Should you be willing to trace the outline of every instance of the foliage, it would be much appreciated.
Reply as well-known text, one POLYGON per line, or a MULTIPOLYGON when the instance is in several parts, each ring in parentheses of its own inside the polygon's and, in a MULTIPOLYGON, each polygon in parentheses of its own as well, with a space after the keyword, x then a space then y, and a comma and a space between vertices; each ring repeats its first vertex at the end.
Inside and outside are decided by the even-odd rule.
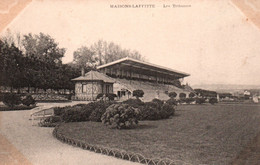
POLYGON ((107 97, 109 101, 113 101, 116 96, 117 98, 117 95, 113 93, 109 93, 103 94, 105 93, 99 93, 96 98, 96 99, 100 99, 101 98, 105 95, 106 99, 107 97))
POLYGON ((197 94, 198 95, 202 97, 217 97, 217 93, 214 91, 205 90, 201 89, 194 89, 194 90, 197 94))
POLYGON ((162 119, 166 119, 169 118, 169 117, 174 115, 175 111, 175 110, 174 106, 173 106, 169 104, 165 103, 165 105, 164 103, 161 109, 160 114, 160 115, 162 119))
POLYGON ((13 106, 17 105, 21 104, 21 96, 17 94, 10 93, 6 93, 8 94, 5 94, 3 99, 3 103, 9 107, 15 107, 13 106))
POLYGON ((46 34, 40 33, 39 35, 35 35, 29 34, 24 36, 20 45, 16 46, 15 42, 12 39, 11 42, 7 42, 2 39, 0 41, 0 85, 5 86, 11 87, 11 93, 13 88, 17 88, 19 93, 19 89, 24 87, 28 87, 28 91, 29 93, 32 86, 35 90, 39 88, 46 90, 47 89, 74 89, 74 84, 70 80, 74 78, 80 74, 79 69, 71 66, 72 65, 64 64, 62 66, 61 59, 65 52, 65 48, 59 48, 57 43, 55 42, 53 38, 46 34), (23 52, 20 50, 24 50, 23 52))
POLYGON ((167 95, 171 98, 175 98, 177 95, 177 93, 175 92, 171 92, 167 95))
POLYGON ((62 121, 67 122, 75 122, 88 121, 92 111, 91 105, 87 104, 88 105, 81 107, 82 106, 78 106, 66 107, 64 113, 61 114, 62 121))
POLYGON ((106 96, 110 101, 114 100, 115 97, 117 97, 117 95, 113 93, 107 93, 106 96))
POLYGON ((101 122, 101 118, 103 114, 104 114, 106 110, 110 105, 115 104, 114 102, 108 101, 101 101, 103 100, 96 102, 93 103, 92 109, 93 107, 91 115, 90 114, 89 119, 90 121, 101 122))
POLYGON ((155 98, 151 101, 155 103, 156 103, 160 106, 162 106, 164 103, 165 102, 159 99, 155 98))
POLYGON ((140 113, 138 109, 132 107, 127 104, 113 104, 107 108, 105 113, 103 114, 101 119, 103 124, 109 125, 113 128, 119 128, 117 129, 126 128, 131 128, 136 124, 138 124, 138 117, 139 113, 140 113))
POLYGON ((144 94, 143 90, 134 90, 133 92, 133 96, 137 97, 135 98, 143 97, 144 94))
POLYGON ((130 57, 139 60, 144 61, 145 59, 140 53, 134 50, 135 51, 132 51, 128 49, 122 49, 121 46, 112 42, 102 41, 104 40, 100 40, 91 45, 90 50, 94 52, 95 56, 96 58, 97 56, 98 65, 106 64, 107 63, 112 62, 125 57, 130 57))
POLYGON ((57 116, 61 116, 65 111, 67 109, 71 108, 71 106, 66 106, 64 107, 55 107, 53 108, 54 112, 54 115, 57 116))
POLYGON ((144 102, 143 102, 139 99, 135 99, 131 98, 122 102, 125 104, 127 104, 135 108, 139 108, 140 106, 144 106, 144 102))
POLYGON ((41 127, 54 127, 61 122, 61 118, 58 116, 51 116, 47 117, 44 119, 40 121, 38 125, 41 127))
POLYGON ((213 104, 218 103, 218 102, 217 98, 214 97, 209 99, 209 103, 213 105, 213 104))
POLYGON ((143 107, 140 107, 140 120, 156 120, 165 119, 169 118, 169 117, 174 115, 176 103, 171 100, 165 103, 164 102, 160 100, 155 100, 157 101, 147 102, 145 103, 143 107))
POLYGON ((99 93, 96 98, 97 99, 99 99, 103 97, 104 95, 104 93, 99 93))
POLYGON ((180 101, 180 103, 184 103, 191 104, 191 103, 196 101, 196 99, 194 98, 181 98, 180 101))
POLYGON ((177 101, 175 99, 171 98, 167 100, 166 103, 172 105, 173 106, 177 106, 177 101))
POLYGON ((142 107, 140 107, 140 120, 157 120, 161 119, 159 115, 158 116, 160 107, 157 103, 153 102, 145 102, 144 106, 142 107))
POLYGON ((180 93, 179 96, 180 99, 185 98, 186 98, 186 94, 184 93, 180 93))
POLYGON ((30 95, 28 95, 23 99, 21 100, 23 101, 21 101, 23 105, 30 106, 30 105, 34 105, 36 102, 34 98, 30 95))
POLYGON ((73 54, 74 58, 73 60, 78 67, 81 68, 95 68, 98 58, 95 55, 94 51, 93 51, 87 47, 86 46, 82 46, 82 47, 77 49, 73 54))
POLYGON ((197 98, 195 100, 197 105, 198 104, 202 104, 206 102, 206 99, 204 98, 197 98))
POLYGON ((195 97, 195 94, 194 93, 190 93, 189 96, 189 98, 191 98, 195 97))

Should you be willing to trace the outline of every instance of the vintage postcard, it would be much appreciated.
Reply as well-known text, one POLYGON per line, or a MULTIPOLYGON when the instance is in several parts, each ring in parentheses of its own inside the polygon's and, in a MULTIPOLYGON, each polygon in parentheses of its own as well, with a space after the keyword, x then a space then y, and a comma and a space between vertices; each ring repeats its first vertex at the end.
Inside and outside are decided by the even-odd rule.
POLYGON ((110 165, 147 164, 151 165, 172 164, 182 165, 217 164, 226 165, 259 164, 260 156, 260 17, 260 3, 256 0, 227 0, 223 1, 187 0, 42 0, 1 0, 0 5, 0 164, 65 165, 110 165))

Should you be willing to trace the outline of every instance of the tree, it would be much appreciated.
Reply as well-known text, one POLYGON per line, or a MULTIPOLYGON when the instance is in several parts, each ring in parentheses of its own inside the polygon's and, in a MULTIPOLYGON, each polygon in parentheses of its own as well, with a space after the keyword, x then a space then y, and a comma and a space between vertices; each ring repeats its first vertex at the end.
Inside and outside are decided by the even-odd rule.
POLYGON ((195 94, 194 93, 190 93, 189 96, 191 98, 195 97, 195 94))
POLYGON ((24 37, 22 41, 23 46, 25 50, 25 54, 26 56, 36 58, 47 63, 52 63, 50 64, 56 63, 54 64, 60 63, 61 65, 61 59, 64 55, 66 50, 64 49, 66 48, 59 48, 58 45, 52 37, 48 35, 41 33, 38 35, 32 35, 30 32, 28 35, 24 35, 24 37))
POLYGON ((143 90, 134 90, 133 92, 133 96, 135 96, 138 100, 139 97, 143 97, 144 93, 143 90))
POLYGON ((170 98, 175 98, 177 95, 177 93, 175 92, 170 92, 169 95, 170 98))
POLYGON ((24 35, 22 42, 25 52, 25 57, 29 59, 30 63, 28 63, 27 73, 26 73, 28 77, 28 91, 30 86, 32 86, 36 88, 40 88, 45 89, 51 88, 57 84, 57 80, 56 75, 58 68, 61 67, 62 63, 61 59, 64 55, 65 53, 65 49, 63 48, 59 48, 58 45, 52 37, 48 35, 41 33, 38 35, 32 35, 30 32, 28 35, 24 35))
POLYGON ((82 46, 82 47, 76 50, 76 52, 75 50, 73 54, 74 56, 74 60, 73 60, 77 67, 78 66, 80 68, 95 68, 97 63, 98 59, 95 54, 92 50, 85 46, 82 46))
POLYGON ((120 45, 116 44, 113 42, 109 42, 101 40, 98 41, 92 45, 91 44, 91 49, 95 54, 97 58, 98 56, 98 65, 101 65, 112 62, 125 57, 130 57, 138 60, 145 61, 145 58, 137 51, 132 51, 129 49, 122 49, 120 45))
POLYGON ((182 99, 186 97, 186 94, 185 93, 181 93, 180 92, 179 97, 182 99))
POLYGON ((13 43, 10 45, 5 41, 0 40, 0 65, 1 63, 0 69, 1 81, 1 85, 11 87, 11 91, 12 93, 12 88, 15 87, 19 88, 23 86, 24 86, 24 81, 19 81, 25 77, 23 77, 24 67, 23 69, 24 64, 24 60, 22 54, 22 53, 13 43))

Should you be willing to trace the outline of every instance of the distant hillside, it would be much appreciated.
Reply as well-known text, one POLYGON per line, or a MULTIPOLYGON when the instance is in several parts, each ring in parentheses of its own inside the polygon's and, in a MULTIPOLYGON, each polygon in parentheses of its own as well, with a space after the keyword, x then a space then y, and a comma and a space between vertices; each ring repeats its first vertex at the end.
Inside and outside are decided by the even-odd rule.
POLYGON ((260 85, 246 85, 230 84, 201 84, 199 85, 193 85, 192 88, 194 89, 198 89, 198 88, 202 89, 211 90, 219 92, 232 92, 230 93, 237 92, 247 90, 253 89, 258 90, 260 91, 260 85))

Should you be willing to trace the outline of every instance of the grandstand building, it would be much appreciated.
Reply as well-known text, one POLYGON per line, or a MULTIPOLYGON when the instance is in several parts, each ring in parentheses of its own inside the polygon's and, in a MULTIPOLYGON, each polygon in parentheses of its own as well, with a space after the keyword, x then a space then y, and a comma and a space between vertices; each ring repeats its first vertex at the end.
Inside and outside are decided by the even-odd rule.
POLYGON ((146 62, 144 62, 127 57, 122 59, 106 64, 97 67, 99 74, 100 80, 95 80, 96 88, 95 86, 96 91, 91 91, 91 85, 93 81, 87 72, 88 78, 85 76, 74 79, 72 80, 76 81, 75 90, 75 97, 80 100, 89 100, 93 99, 93 92, 95 92, 94 97, 99 93, 97 92, 104 93, 108 93, 108 92, 116 94, 120 100, 124 100, 132 97, 133 91, 139 89, 144 90, 144 94, 143 101, 149 101, 154 98, 158 98, 164 100, 169 98, 166 92, 176 92, 179 96, 179 93, 186 93, 187 97, 192 91, 192 89, 187 88, 183 88, 179 80, 190 75, 189 74, 171 69, 153 64, 146 62), (90 90, 85 90, 82 86, 88 82, 90 90), (89 93, 84 95, 84 91, 89 91, 89 93), (110 86, 109 91, 105 88, 110 86), (100 82, 97 86, 96 82, 100 82))

